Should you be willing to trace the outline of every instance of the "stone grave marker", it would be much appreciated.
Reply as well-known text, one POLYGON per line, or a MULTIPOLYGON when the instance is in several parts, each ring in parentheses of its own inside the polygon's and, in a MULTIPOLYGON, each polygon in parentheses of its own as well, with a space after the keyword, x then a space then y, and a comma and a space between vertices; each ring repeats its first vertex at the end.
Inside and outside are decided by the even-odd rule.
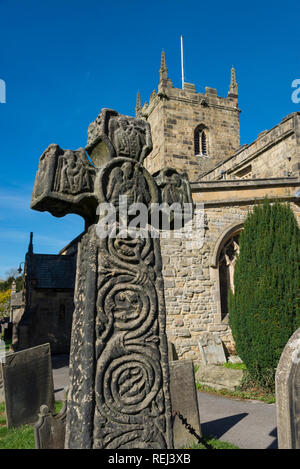
POLYGON ((172 342, 168 341, 168 358, 169 362, 173 361, 178 360, 178 358, 175 346, 172 342))
POLYGON ((277 424, 278 440, 278 449, 300 449, 300 327, 291 337, 287 343, 283 351, 277 367, 275 378, 276 398, 277 424))
POLYGON ((223 344, 220 338, 217 338, 204 336, 200 337, 198 343, 201 354, 202 360, 205 365, 214 364, 221 364, 226 363, 226 356, 224 350, 223 344))
MULTIPOLYGON (((202 436, 201 429, 199 412, 193 362, 192 360, 178 360, 169 363, 170 373, 170 388, 171 396, 172 412, 177 411, 182 415, 193 428, 200 437, 202 436)), ((190 447, 193 444, 198 444, 198 441, 195 436, 191 435, 182 423, 178 416, 175 416, 173 423, 173 430, 174 448, 178 449, 190 447)))
POLYGON ((7 423, 7 427, 17 427, 26 424, 33 424, 38 420, 38 416, 41 405, 46 404, 50 410, 54 410, 54 391, 51 360, 50 347, 49 343, 7 355, 4 363, 2 363, 2 371, 6 411, 7 423))
POLYGON ((63 403, 62 409, 58 414, 54 415, 49 409, 47 405, 42 405, 40 409, 39 418, 38 422, 34 425, 35 445, 35 449, 64 449, 65 439, 66 417, 67 409, 67 405, 66 390, 65 393, 65 397, 63 403))
POLYGON ((6 351, 5 343, 1 338, 0 340, 0 403, 4 402, 5 400, 4 392, 3 379, 2 364, 5 363, 6 357, 9 354, 13 352, 6 351))
POLYGON ((79 244, 78 250, 70 363, 70 384, 68 398, 66 428, 66 448, 79 449, 119 449, 142 448, 161 449, 173 447, 167 339, 166 334, 166 312, 159 236, 152 236, 152 229, 159 229, 159 212, 156 218, 157 224, 148 219, 141 221, 140 229, 128 228, 135 221, 136 213, 126 209, 138 204, 146 209, 144 213, 149 214, 164 201, 171 205, 176 202, 181 209, 169 219, 173 227, 187 206, 193 207, 189 183, 186 176, 170 169, 152 177, 143 165, 143 161, 152 149, 151 129, 148 122, 119 114, 112 109, 103 109, 95 121, 90 124, 86 149, 63 150, 57 145, 51 144, 41 156, 32 196, 31 208, 60 217, 70 213, 81 215, 85 220, 86 231, 79 244), (112 216, 107 216, 108 207, 112 216), (93 162, 88 159, 85 150, 93 162))

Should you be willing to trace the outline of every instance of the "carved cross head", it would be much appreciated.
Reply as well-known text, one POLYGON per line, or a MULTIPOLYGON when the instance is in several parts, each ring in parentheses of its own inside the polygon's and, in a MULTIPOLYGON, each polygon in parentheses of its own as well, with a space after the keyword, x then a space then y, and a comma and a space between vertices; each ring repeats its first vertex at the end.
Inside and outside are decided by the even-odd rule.
POLYGON ((85 149, 81 148, 77 150, 64 150, 55 144, 51 144, 41 156, 32 196, 31 208, 41 211, 49 211, 53 216, 61 217, 69 213, 76 213, 85 219, 87 227, 98 222, 97 207, 102 203, 110 203, 117 207, 121 196, 126 196, 128 204, 142 204, 146 207, 161 202, 168 204, 177 203, 180 209, 187 203, 192 202, 189 184, 185 175, 179 175, 175 169, 166 168, 152 177, 144 167, 143 162, 152 149, 152 144, 150 124, 144 120, 119 114, 115 111, 110 109, 102 109, 95 121, 91 123, 88 129, 88 141, 85 149))
POLYGON ((86 149, 96 167, 100 168, 106 163, 114 157, 124 157, 131 158, 142 164, 147 155, 152 151, 152 143, 150 125, 144 120, 118 114, 116 111, 104 108, 100 113, 94 122, 91 123, 88 129, 88 139, 86 149))

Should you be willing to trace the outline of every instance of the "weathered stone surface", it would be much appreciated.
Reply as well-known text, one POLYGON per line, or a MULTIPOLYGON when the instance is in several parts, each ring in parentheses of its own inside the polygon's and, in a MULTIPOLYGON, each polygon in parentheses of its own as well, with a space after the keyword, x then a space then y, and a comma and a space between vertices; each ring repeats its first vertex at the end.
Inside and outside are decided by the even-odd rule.
POLYGON ((0 359, 0 403, 5 401, 4 390, 2 374, 2 363, 0 359))
POLYGON ((70 386, 68 398, 66 448, 172 448, 171 406, 169 392, 168 350, 165 329, 166 318, 159 239, 150 237, 150 232, 140 231, 138 236, 129 229, 124 237, 119 218, 109 222, 108 236, 99 235, 99 228, 103 219, 101 213, 97 224, 96 206, 100 203, 112 204, 119 216, 121 208, 120 196, 126 196, 128 204, 142 203, 149 207, 159 202, 159 191, 157 185, 142 163, 152 147, 149 124, 143 120, 120 115, 114 111, 105 109, 89 127, 87 150, 95 166, 90 166, 83 151, 66 151, 53 144, 42 155, 36 179, 32 200, 32 208, 43 211, 47 210, 55 216, 61 216, 67 213, 78 213, 86 219, 86 231, 80 242, 78 252, 70 366, 70 386))
POLYGON ((199 347, 192 344, 195 336, 199 336, 202 332, 221 339, 229 353, 235 353, 234 343, 228 322, 228 318, 224 318, 223 305, 227 302, 221 292, 218 258, 216 264, 211 261, 215 248, 227 241, 228 229, 234 225, 240 229, 248 213, 257 202, 267 197, 276 200, 288 200, 300 225, 299 202, 294 203, 299 185, 299 143, 300 113, 295 112, 287 116, 272 129, 261 134, 251 144, 240 147, 238 98, 235 93, 236 87, 235 80, 231 80, 230 92, 227 98, 220 98, 207 87, 205 93, 189 92, 189 88, 180 89, 172 86, 172 82, 167 77, 160 80, 159 89, 142 111, 152 127, 153 149, 145 161, 145 165, 152 174, 171 165, 179 173, 186 171, 190 181, 194 203, 204 204, 204 231, 197 229, 195 233, 195 239, 203 241, 203 248, 191 249, 186 241, 177 240, 177 246, 168 239, 160 239, 163 258, 163 274, 166 281, 166 304, 168 321, 167 332, 174 342, 179 358, 199 360, 199 347), (207 132, 207 156, 195 155, 194 134, 199 125, 205 127, 207 132), (190 328, 191 336, 189 344, 177 334, 179 326, 175 323, 179 315, 184 322, 184 327, 190 328), (179 290, 179 283, 182 290, 194 292, 192 297, 187 300, 190 306, 190 312, 183 310, 184 295, 174 297, 174 292, 179 290))
POLYGON ((25 259, 24 291, 11 296, 13 300, 19 294, 23 299, 23 305, 19 302, 12 308, 13 334, 12 347, 14 351, 18 351, 50 342, 51 354, 69 354, 70 348, 71 329, 74 306, 73 298, 76 269, 76 255, 68 255, 36 254, 33 251, 33 233, 31 233, 29 246, 25 259))
POLYGON ((260 133, 254 141, 249 145, 245 145, 232 154, 230 158, 224 159, 223 163, 203 176, 203 180, 215 180, 219 179, 221 170, 224 176, 228 180, 249 178, 252 179, 275 178, 282 177, 287 174, 295 176, 299 176, 299 168, 296 163, 297 159, 299 162, 299 154, 297 148, 297 142, 300 117, 299 113, 295 112, 285 117, 281 122, 271 129, 260 133))
POLYGON ((277 367, 275 380, 276 386, 276 398, 277 420, 278 444, 279 449, 300 449, 300 327, 291 337, 287 343, 283 351, 277 367))
POLYGON ((67 402, 65 398, 61 411, 58 414, 54 415, 52 413, 46 405, 41 406, 39 416, 39 421, 34 425, 35 447, 37 449, 64 449, 66 420, 67 402))
POLYGON ((201 354, 202 359, 205 365, 212 364, 219 364, 226 363, 226 358, 222 342, 220 338, 212 338, 208 336, 204 336, 199 339, 199 347, 201 354))
POLYGON ((243 374, 243 370, 225 368, 221 366, 213 365, 206 365, 200 364, 195 375, 196 382, 213 388, 219 390, 224 389, 233 390, 240 385, 242 380, 243 374))
MULTIPOLYGON (((163 224, 168 225, 167 229, 177 229, 182 227, 183 223, 187 223, 192 220, 193 212, 193 202, 190 187, 186 173, 180 173, 174 169, 167 167, 156 173, 153 176, 159 188, 159 202, 162 209, 161 211, 164 218, 162 220, 163 224), (164 211, 164 206, 168 208, 164 211), (168 224, 165 223, 168 218, 168 224), (169 207, 173 207, 172 211, 169 207)), ((159 228, 159 224, 155 227, 159 228)), ((162 229, 166 229, 164 225, 162 229)))
POLYGON ((96 205, 93 206, 93 189, 95 170, 89 161, 83 148, 75 151, 62 149, 57 145, 51 144, 42 155, 39 162, 39 167, 34 186, 31 203, 31 208, 41 211, 44 211, 51 207, 51 213, 57 217, 61 217, 68 213, 74 213, 82 216, 87 222, 91 222, 95 220, 95 215, 96 205), (86 204, 86 199, 90 200, 90 204, 86 204))
MULTIPOLYGON (((192 360, 170 361, 170 388, 171 394, 172 412, 179 412, 193 428, 199 436, 202 436, 201 429, 195 381, 194 368, 192 360)), ((174 418, 173 428, 174 446, 176 449, 187 447, 193 444, 197 444, 198 440, 194 436, 189 433, 177 415, 174 418)))
POLYGON ((173 361, 178 360, 178 358, 174 344, 172 342, 168 341, 168 360, 169 362, 173 361))
POLYGON ((232 355, 228 357, 228 362, 235 364, 239 363, 239 364, 243 363, 239 356, 235 355, 232 355))
POLYGON ((152 173, 169 166, 181 171, 186 171, 190 181, 195 181, 205 171, 214 167, 225 158, 230 156, 240 145, 238 96, 225 98, 217 96, 216 90, 211 92, 212 88, 207 88, 205 93, 197 93, 193 84, 185 84, 184 89, 174 88, 170 79, 164 78, 160 75, 160 81, 157 94, 153 96, 148 106, 143 106, 143 112, 151 126, 152 135, 154 144, 153 149, 146 161, 146 167, 152 173), (194 146, 195 131, 200 124, 204 124, 207 132, 207 155, 195 155, 194 146))
POLYGON ((37 420, 40 407, 44 402, 52 411, 54 408, 54 394, 50 347, 48 343, 33 348, 18 352, 8 354, 2 366, 7 424, 8 427, 15 427, 26 424, 34 424, 37 420))

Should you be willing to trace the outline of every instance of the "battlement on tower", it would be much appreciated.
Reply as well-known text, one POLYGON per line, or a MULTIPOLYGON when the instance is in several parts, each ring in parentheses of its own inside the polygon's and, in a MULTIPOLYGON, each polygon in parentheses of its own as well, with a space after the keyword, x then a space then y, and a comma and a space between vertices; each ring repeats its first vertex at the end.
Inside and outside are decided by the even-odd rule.
POLYGON ((206 87, 204 93, 197 92, 194 84, 184 83, 184 89, 175 88, 168 76, 164 51, 161 57, 161 66, 159 71, 160 79, 158 86, 158 91, 154 90, 151 94, 148 101, 142 107, 139 92, 137 98, 136 109, 136 115, 145 118, 150 123, 153 143, 153 149, 145 161, 145 165, 152 174, 167 166, 172 166, 178 170, 187 172, 190 181, 197 181, 206 172, 233 154, 240 146, 239 110, 238 105, 238 87, 235 76, 235 71, 232 67, 229 91, 227 97, 218 97, 216 88, 206 87))

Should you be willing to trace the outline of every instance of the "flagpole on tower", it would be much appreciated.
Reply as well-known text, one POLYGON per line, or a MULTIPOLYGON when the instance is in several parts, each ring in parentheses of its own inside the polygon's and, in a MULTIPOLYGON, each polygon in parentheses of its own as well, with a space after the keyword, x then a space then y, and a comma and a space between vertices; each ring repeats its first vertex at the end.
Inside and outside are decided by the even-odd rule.
POLYGON ((184 72, 183 55, 183 37, 181 34, 181 66, 182 82, 182 89, 184 89, 184 72))

